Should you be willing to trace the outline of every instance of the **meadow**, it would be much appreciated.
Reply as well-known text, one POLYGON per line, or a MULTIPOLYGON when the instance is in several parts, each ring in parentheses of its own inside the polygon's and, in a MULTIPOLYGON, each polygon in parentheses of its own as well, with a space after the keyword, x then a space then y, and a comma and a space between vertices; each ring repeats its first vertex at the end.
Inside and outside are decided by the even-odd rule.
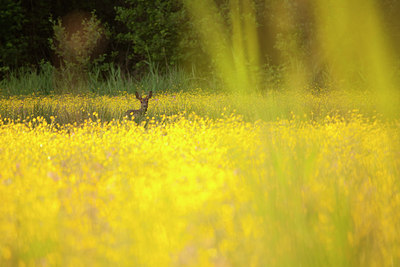
POLYGON ((122 117, 128 108, 138 108, 139 103, 130 92, 113 95, 31 95, 1 97, 0 104, 0 266, 396 266, 400 265, 400 124, 398 120, 382 116, 374 110, 374 98, 365 92, 314 94, 310 92, 268 92, 243 95, 194 89, 183 92, 156 92, 150 101, 147 117, 135 122, 122 117))

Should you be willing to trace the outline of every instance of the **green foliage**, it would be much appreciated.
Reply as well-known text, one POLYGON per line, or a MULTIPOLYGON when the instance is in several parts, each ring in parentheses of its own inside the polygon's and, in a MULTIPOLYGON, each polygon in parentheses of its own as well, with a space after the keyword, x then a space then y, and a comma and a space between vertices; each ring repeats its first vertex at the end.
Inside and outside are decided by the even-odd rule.
MULTIPOLYGON (((115 93, 114 88, 123 88, 134 80, 146 87, 161 88, 172 91, 169 80, 194 79, 199 80, 199 76, 209 80, 218 79, 217 71, 210 74, 212 67, 221 62, 218 58, 226 45, 221 45, 221 50, 211 49, 217 54, 208 58, 209 51, 204 47, 211 41, 210 34, 200 41, 198 30, 199 24, 194 21, 181 0, 122 0, 86 1, 0 0, 0 77, 10 90, 3 86, 2 91, 9 94, 35 92, 61 92, 73 90, 80 93, 82 88, 89 91, 103 93, 115 93), (53 51, 48 41, 57 30, 58 37, 62 40, 62 30, 56 22, 51 22, 48 17, 63 18, 76 11, 87 13, 91 10, 96 10, 96 14, 109 31, 109 39, 96 54, 97 58, 90 56, 90 45, 97 38, 92 38, 85 44, 89 49, 83 49, 77 56, 76 51, 58 45, 57 40, 53 44, 53 51), (23 89, 15 87, 21 82, 31 81, 41 74, 41 62, 49 62, 58 67, 55 56, 63 58, 63 66, 74 65, 75 71, 56 73, 46 81, 52 80, 55 87, 44 90, 42 85, 36 88, 29 86, 23 89), (56 84, 63 80, 72 82, 66 83, 63 89, 56 84), (108 78, 111 87, 102 89, 108 78), (191 72, 192 66, 196 71, 196 79, 191 72), (21 80, 17 82, 17 75, 22 75, 21 80), (187 73, 180 74, 183 68, 187 73), (14 85, 9 86, 12 79, 14 85), (75 83, 83 80, 83 84, 75 83)), ((225 40, 228 44, 236 41, 236 50, 226 51, 228 55, 232 54, 235 64, 227 63, 228 67, 235 65, 239 70, 248 68, 251 79, 255 77, 260 89, 274 89, 297 88, 299 83, 312 86, 316 90, 324 90, 337 88, 344 86, 332 79, 332 73, 343 73, 352 88, 374 87, 364 81, 366 76, 357 68, 347 68, 354 60, 345 59, 343 49, 352 48, 339 38, 338 45, 332 45, 333 51, 338 51, 335 62, 343 61, 343 66, 338 66, 335 70, 326 59, 327 55, 332 58, 334 53, 322 53, 322 46, 316 36, 325 27, 318 27, 322 19, 327 20, 331 15, 333 24, 341 21, 327 8, 328 16, 319 16, 314 4, 318 1, 242 0, 238 1, 210 0, 215 6, 215 10, 227 32, 225 40), (258 36, 257 42, 252 40, 245 22, 251 22, 255 29, 253 34, 258 36), (259 60, 258 65, 247 66, 254 61, 249 55, 254 51, 259 60), (239 57, 242 45, 249 47, 247 52, 239 57), (232 10, 236 10, 235 16, 232 16, 232 10)), ((400 8, 400 1, 396 0, 375 1, 374 9, 379 16, 385 39, 383 43, 392 46, 389 57, 395 61, 399 59, 400 25, 397 15, 400 8)), ((369 31, 365 31, 365 36, 370 37, 375 42, 356 42, 355 52, 349 51, 348 56, 359 54, 360 61, 365 61, 371 53, 363 52, 359 49, 369 44, 378 45, 376 37, 369 31)), ((377 70, 370 73, 389 73, 378 66, 377 70)), ((357 5, 348 5, 348 11, 357 10, 357 5)), ((83 37, 76 35, 74 39, 78 43, 83 41, 83 37)), ((349 26, 362 25, 364 23, 344 23, 349 26)), ((215 34, 214 26, 209 26, 208 31, 215 34)), ((208 22, 202 15, 201 22, 208 22)), ((203 2, 187 0, 188 3, 203 2)), ((362 31, 352 30, 356 35, 362 31)), ((337 33, 329 36, 343 36, 337 33)), ((368 68, 373 64, 364 64, 368 68)), ((358 17, 350 14, 349 18, 358 17)), ((376 55, 375 59, 384 58, 376 55)), ((91 26, 96 27, 95 20, 91 26)), ((383 48, 374 51, 385 51, 383 48)), ((130 91, 135 89, 125 88, 130 91)))
POLYGON ((21 1, 5 0, 1 0, 0 19, 0 75, 4 72, 8 71, 11 67, 18 66, 20 62, 24 60, 27 55, 24 53, 27 48, 28 44, 26 37, 22 35, 22 31, 24 24, 26 21, 24 17, 23 12, 21 5, 21 1))
POLYGON ((82 20, 82 30, 79 30, 73 33, 67 32, 60 19, 57 22, 53 21, 54 39, 50 39, 51 47, 60 58, 62 61, 62 65, 68 66, 69 65, 78 65, 86 68, 90 62, 90 57, 94 50, 99 39, 104 32, 100 25, 100 22, 97 18, 94 12, 93 13, 89 20, 82 20))
POLYGON ((37 95, 47 95, 53 92, 53 66, 48 62, 42 61, 37 69, 29 68, 21 68, 14 70, 9 71, 7 77, 1 80, 0 81, 0 94, 4 96, 19 95, 28 95, 32 94, 37 95))
MULTIPOLYGON (((122 43, 128 44, 129 50, 127 54, 127 60, 133 63, 136 70, 140 70, 147 64, 154 64, 158 65, 163 69, 168 66, 175 65, 180 61, 184 59, 184 54, 180 45, 180 40, 185 36, 181 28, 188 23, 185 12, 180 2, 175 0, 169 0, 165 1, 159 0, 152 1, 138 0, 125 0, 125 6, 114 7, 117 13, 116 20, 120 22, 126 27, 126 31, 118 34, 117 39, 122 43)), ((188 45, 188 41, 181 43, 188 45)))
POLYGON ((89 19, 83 19, 81 29, 74 32, 70 32, 65 28, 60 18, 57 22, 53 21, 54 38, 49 40, 52 51, 53 50, 60 60, 60 69, 56 71, 56 89, 62 92, 69 92, 71 91, 78 92, 86 85, 89 67, 93 53, 99 40, 105 32, 93 11, 89 19))
POLYGON ((220 87, 215 79, 200 79, 198 74, 195 69, 190 73, 176 66, 170 67, 162 72, 156 65, 150 65, 150 71, 141 76, 140 79, 124 74, 120 67, 113 64, 104 64, 100 66, 92 66, 85 74, 85 80, 79 84, 79 81, 73 81, 68 85, 67 81, 73 78, 72 74, 67 72, 63 73, 52 66, 50 62, 43 61, 37 69, 27 68, 21 68, 17 70, 10 71, 8 76, 4 79, 0 80, 0 96, 33 95, 44 95, 73 92, 71 93, 89 92, 98 95, 107 95, 114 96, 126 93, 134 94, 135 91, 174 92, 187 91, 194 88, 206 88, 214 91, 220 87), (78 84, 81 88, 73 87, 71 84, 78 84))

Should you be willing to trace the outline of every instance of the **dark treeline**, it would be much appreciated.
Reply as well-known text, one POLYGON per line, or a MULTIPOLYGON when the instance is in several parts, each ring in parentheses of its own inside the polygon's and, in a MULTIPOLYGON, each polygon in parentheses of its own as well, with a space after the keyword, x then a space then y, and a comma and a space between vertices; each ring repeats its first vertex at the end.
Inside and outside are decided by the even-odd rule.
MULTIPOLYGON (((57 66, 60 61, 57 53, 49 40, 54 38, 58 18, 63 20, 64 25, 70 20, 72 24, 74 19, 81 23, 82 18, 88 18, 90 14, 95 14, 102 26, 104 36, 97 41, 101 43, 93 52, 97 59, 97 64, 113 64, 132 74, 139 73, 150 63, 154 64, 162 68, 175 65, 186 66, 193 64, 200 68, 209 66, 196 33, 195 28, 189 17, 188 12, 180 0, 156 0, 152 1, 140 0, 110 0, 96 1, 56 0, 52 1, 38 0, 33 1, 29 0, 1 0, 0 21, 0 76, 22 67, 28 67, 35 68, 44 62, 49 62, 57 66)), ((282 42, 281 33, 276 32, 276 21, 280 21, 271 11, 270 7, 272 3, 276 5, 280 0, 254 0, 257 11, 258 29, 260 40, 260 54, 267 63, 278 64, 282 46, 277 42, 282 42)), ((299 0, 284 4, 291 9, 292 17, 305 48, 314 46, 308 44, 312 39, 314 19, 311 10, 312 0, 299 0)), ((400 44, 400 21, 397 14, 400 9, 400 4, 398 0, 382 0, 379 5, 394 44, 400 44)), ((224 19, 229 25, 229 0, 216 0, 217 4, 224 19)))
MULTIPOLYGON (((63 24, 69 21, 69 25, 78 23, 89 14, 94 12, 106 30, 107 37, 97 54, 103 63, 111 62, 125 69, 139 69, 147 59, 158 63, 175 64, 179 61, 184 61, 183 54, 178 51, 179 43, 183 41, 181 32, 187 32, 188 19, 180 1, 151 1, 121 0, 113 1, 109 0, 101 1, 67 1, 61 0, 53 1, 37 0, 33 1, 23 0, 19 1, 11 0, 1 0, 0 23, 0 64, 2 73, 21 67, 34 67, 43 62, 50 62, 57 65, 56 55, 51 48, 49 40, 54 37, 54 24, 59 19, 63 19, 63 24)), ((187 45, 192 41, 186 40, 187 45)))

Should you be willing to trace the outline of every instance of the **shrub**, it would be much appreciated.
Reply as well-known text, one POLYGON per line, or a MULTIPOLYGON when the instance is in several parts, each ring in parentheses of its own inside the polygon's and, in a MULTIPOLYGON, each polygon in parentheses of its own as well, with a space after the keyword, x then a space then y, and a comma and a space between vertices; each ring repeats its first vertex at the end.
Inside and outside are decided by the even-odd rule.
POLYGON ((93 11, 89 17, 90 18, 81 17, 85 15, 78 14, 78 19, 81 19, 81 25, 76 29, 73 27, 66 28, 61 19, 58 19, 57 22, 53 21, 54 38, 49 41, 52 49, 55 53, 59 60, 60 68, 55 74, 55 89, 62 92, 68 90, 76 91, 85 87, 86 86, 89 67, 93 54, 100 40, 105 33, 105 32, 93 11))
POLYGON ((185 28, 189 28, 189 21, 185 11, 180 1, 172 0, 163 1, 159 0, 154 1, 136 0, 125 0, 125 5, 115 7, 117 15, 116 20, 122 23, 125 27, 125 31, 118 34, 117 38, 119 42, 128 44, 131 49, 127 52, 126 58, 128 65, 132 65, 136 71, 141 71, 147 64, 157 65, 164 71, 168 66, 172 66, 185 59, 185 47, 193 46, 193 40, 190 42, 191 35, 186 32, 185 28))

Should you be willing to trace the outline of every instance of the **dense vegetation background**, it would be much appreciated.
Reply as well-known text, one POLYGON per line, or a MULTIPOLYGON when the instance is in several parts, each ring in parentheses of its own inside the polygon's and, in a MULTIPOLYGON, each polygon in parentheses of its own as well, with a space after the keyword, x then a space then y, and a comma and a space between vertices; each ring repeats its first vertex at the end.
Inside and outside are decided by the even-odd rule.
MULTIPOLYGON (((94 68, 98 72, 93 80, 110 75, 110 69, 119 68, 123 75, 128 73, 130 77, 141 77, 144 72, 159 71, 164 72, 172 67, 190 72, 196 69, 197 73, 208 73, 216 60, 209 57, 203 43, 208 40, 200 40, 195 24, 200 22, 191 19, 183 0, 164 0, 146 1, 142 0, 92 1, 52 1, 2 0, 0 14, 0 79, 9 79, 22 69, 46 70, 50 64, 57 67, 80 63, 80 68, 75 69, 75 73, 82 73, 82 65, 84 72, 94 68), (66 39, 78 30, 82 30, 82 21, 89 20, 93 14, 96 19, 91 25, 98 23, 95 30, 101 33, 101 37, 87 37, 96 41, 96 46, 92 48, 79 60, 74 57, 68 61, 66 54, 73 52, 57 50, 61 37, 60 26, 65 27, 66 39)), ((314 1, 308 0, 295 1, 261 0, 239 1, 240 17, 244 18, 248 15, 243 3, 251 2, 255 12, 258 41, 257 49, 263 71, 272 71, 285 68, 292 56, 291 51, 294 41, 298 44, 309 72, 308 83, 325 86, 327 66, 316 51, 316 17, 313 10, 314 1), (276 10, 282 10, 291 19, 288 26, 288 20, 282 17, 282 13, 278 14, 276 10)), ((400 1, 395 0, 379 1, 376 7, 383 20, 383 26, 394 53, 390 55, 398 59, 398 49, 400 42, 400 22, 396 16, 400 8, 400 1)), ((215 0, 218 11, 227 29, 232 29, 231 2, 224 0, 215 0)), ((73 73, 69 80, 76 78, 73 73)), ((355 6, 351 9, 363 8, 355 6)), ((82 42, 88 42, 83 37, 82 42)))
POLYGON ((71 24, 78 24, 93 11, 107 32, 106 41, 97 52, 96 56, 100 58, 99 63, 112 63, 130 72, 139 72, 145 63, 150 61, 159 64, 161 68, 183 62, 188 61, 191 55, 189 49, 197 46, 187 15, 180 1, 140 1, 134 0, 118 1, 24 1, 3 0, 1 5, 0 18, 0 56, 1 74, 5 76, 9 71, 22 67, 37 67, 44 62, 50 62, 57 66, 49 41, 54 35, 54 21, 61 17, 64 26, 70 26, 70 31, 77 31, 71 24))

